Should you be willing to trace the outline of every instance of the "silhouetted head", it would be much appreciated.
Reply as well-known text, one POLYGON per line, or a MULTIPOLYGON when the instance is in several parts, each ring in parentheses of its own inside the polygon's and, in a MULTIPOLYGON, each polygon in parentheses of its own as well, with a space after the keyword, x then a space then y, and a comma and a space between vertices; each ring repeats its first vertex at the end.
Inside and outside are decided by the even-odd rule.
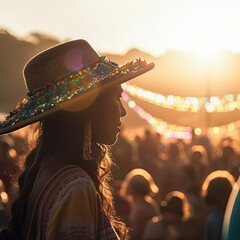
POLYGON ((202 187, 202 195, 209 206, 214 206, 218 207, 223 210, 225 210, 226 205, 231 192, 235 181, 233 177, 228 171, 222 170, 218 170, 209 174, 204 181, 202 187))
POLYGON ((152 177, 146 170, 138 168, 136 168, 128 173, 126 176, 122 185, 122 187, 121 191, 122 195, 136 195, 144 197, 144 196, 148 195, 152 195, 157 193, 158 192, 158 188, 155 183, 152 177))
POLYGON ((160 203, 160 209, 162 214, 163 214, 166 221, 170 221, 168 222, 171 223, 177 222, 182 219, 187 219, 190 215, 190 206, 186 196, 183 192, 177 191, 170 191, 160 203))

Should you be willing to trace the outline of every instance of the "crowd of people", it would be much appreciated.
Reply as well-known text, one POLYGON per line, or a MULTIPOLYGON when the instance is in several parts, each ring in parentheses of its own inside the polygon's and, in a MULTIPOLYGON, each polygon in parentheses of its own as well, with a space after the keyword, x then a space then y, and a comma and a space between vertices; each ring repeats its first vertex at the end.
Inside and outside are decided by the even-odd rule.
MULTIPOLYGON (((210 240, 221 239, 223 219, 225 210, 233 185, 237 180, 239 172, 240 158, 236 141, 229 137, 221 139, 218 146, 214 146, 206 136, 202 136, 187 145, 184 140, 170 140, 164 142, 159 133, 146 129, 142 137, 136 136, 134 141, 129 141, 124 134, 126 129, 119 135, 117 143, 111 147, 112 158, 114 163, 112 185, 115 206, 118 214, 125 222, 130 230, 130 239, 137 240, 155 240, 159 239, 166 240, 201 240, 205 239, 210 240), (211 152, 210 156, 207 151, 211 152)), ((23 137, 15 134, 0 136, 0 189, 1 193, 0 218, 1 229, 5 228, 10 218, 10 208, 17 195, 18 189, 16 177, 21 171, 21 157, 26 149, 26 142, 23 137)))
POLYGON ((230 137, 222 138, 217 145, 212 143, 210 138, 206 136, 200 136, 193 139, 190 143, 180 139, 164 141, 159 133, 146 129, 142 137, 136 136, 134 141, 129 141, 123 134, 119 136, 119 141, 111 148, 116 165, 113 172, 114 181, 118 181, 118 187, 119 189, 116 200, 116 204, 126 205, 117 208, 121 210, 121 214, 132 230, 131 234, 131 239, 155 240, 159 239, 210 240, 221 239, 223 219, 225 210, 233 185, 237 180, 239 175, 240 157, 237 141, 230 137), (128 201, 119 201, 120 196, 128 201), (120 189, 129 189, 123 191, 120 189))

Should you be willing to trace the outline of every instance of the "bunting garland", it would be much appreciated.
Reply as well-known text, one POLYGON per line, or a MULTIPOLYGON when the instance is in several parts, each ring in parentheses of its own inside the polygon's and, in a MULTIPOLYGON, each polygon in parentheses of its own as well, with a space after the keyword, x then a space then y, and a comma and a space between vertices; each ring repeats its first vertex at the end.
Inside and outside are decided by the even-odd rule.
MULTIPOLYGON (((191 139, 192 137, 192 128, 188 126, 182 126, 174 124, 169 123, 158 118, 153 117, 150 113, 147 112, 133 101, 128 94, 129 93, 123 92, 122 96, 123 100, 127 103, 130 108, 136 112, 138 116, 147 121, 147 123, 166 138, 174 138, 191 139)), ((233 134, 236 129, 240 128, 240 120, 238 121, 219 126, 212 127, 208 128, 207 133, 210 136, 215 136, 219 135, 226 136, 233 134)), ((197 135, 201 134, 203 130, 198 127, 194 129, 194 133, 197 135)))
POLYGON ((205 111, 209 113, 216 112, 221 113, 226 112, 230 112, 236 110, 240 110, 240 93, 236 95, 232 94, 228 94, 221 97, 216 96, 206 97, 196 98, 198 97, 185 97, 170 95, 165 95, 158 93, 149 91, 139 87, 126 83, 122 84, 124 91, 132 96, 139 98, 139 99, 164 108, 185 112, 196 112, 205 111))

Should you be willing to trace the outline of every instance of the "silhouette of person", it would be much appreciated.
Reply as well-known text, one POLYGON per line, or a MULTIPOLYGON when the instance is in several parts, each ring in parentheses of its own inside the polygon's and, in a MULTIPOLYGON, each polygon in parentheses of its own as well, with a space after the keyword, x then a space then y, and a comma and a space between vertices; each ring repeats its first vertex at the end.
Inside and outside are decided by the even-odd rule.
POLYGON ((19 178, 20 191, 17 199, 12 206, 12 218, 9 224, 9 229, 1 232, 1 239, 38 239, 71 239, 127 239, 127 229, 124 223, 117 218, 113 207, 112 194, 109 186, 110 176, 110 169, 112 164, 108 150, 108 145, 114 144, 120 131, 121 119, 126 115, 126 111, 121 102, 122 89, 121 84, 150 70, 154 67, 154 63, 148 64, 140 59, 122 66, 115 63, 100 55, 85 40, 79 39, 57 45, 38 54, 27 63, 24 69, 24 76, 28 92, 27 97, 19 103, 4 121, 0 123, 0 135, 8 133, 33 123, 35 137, 25 161, 25 168, 19 178))

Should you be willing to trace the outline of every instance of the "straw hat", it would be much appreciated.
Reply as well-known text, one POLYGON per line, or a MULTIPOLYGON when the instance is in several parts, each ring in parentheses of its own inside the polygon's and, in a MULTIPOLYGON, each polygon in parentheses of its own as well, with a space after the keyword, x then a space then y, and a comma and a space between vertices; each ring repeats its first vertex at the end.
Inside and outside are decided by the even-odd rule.
POLYGON ((95 50, 91 47, 87 41, 80 39, 59 44, 40 53, 31 59, 25 66, 23 71, 27 92, 27 97, 17 104, 13 111, 8 115, 4 121, 0 122, 0 135, 13 131, 38 121, 62 109, 67 109, 72 106, 77 105, 79 107, 90 99, 104 92, 114 86, 119 85, 144 73, 154 68, 154 63, 147 64, 144 60, 138 59, 122 66, 120 66, 104 57, 98 55, 95 50))

